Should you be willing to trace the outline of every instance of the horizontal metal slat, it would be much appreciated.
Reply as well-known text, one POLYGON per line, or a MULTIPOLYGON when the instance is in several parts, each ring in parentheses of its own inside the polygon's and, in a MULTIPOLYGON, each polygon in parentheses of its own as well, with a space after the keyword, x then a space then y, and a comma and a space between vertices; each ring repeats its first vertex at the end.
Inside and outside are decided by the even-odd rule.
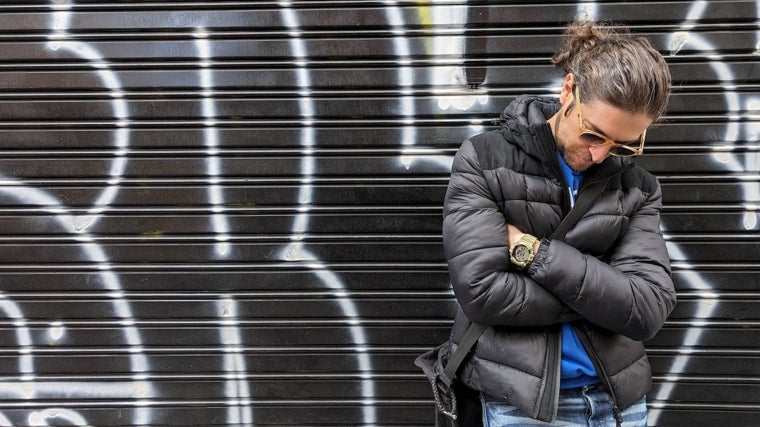
MULTIPOLYGON (((309 232, 320 233, 376 233, 385 229, 388 233, 440 233, 441 225, 441 216, 437 214, 411 213, 362 214, 358 212, 347 216, 314 214, 309 216, 309 232)), ((143 237, 195 233, 212 237, 216 230, 207 215, 192 215, 185 217, 178 217, 174 215, 106 215, 101 217, 87 230, 91 235, 114 236, 142 235, 143 237)), ((280 233, 293 234, 298 215, 247 215, 231 214, 223 217, 227 225, 226 234, 232 236, 242 233, 280 233)), ((37 216, 26 215, 22 216, 0 216, 0 229, 14 235, 45 235, 52 236, 71 235, 72 231, 64 228, 58 219, 51 215, 37 216)))
MULTIPOLYGON (((163 61, 174 59, 181 60, 200 57, 196 40, 173 40, 167 44, 165 40, 117 41, 97 41, 88 42, 88 46, 102 57, 117 62, 128 60, 158 58, 163 61)), ((303 39, 299 42, 312 59, 339 58, 386 59, 398 57, 394 41, 403 37, 355 37, 303 39)), ((532 58, 549 57, 555 50, 560 37, 559 30, 551 34, 475 36, 468 37, 468 41, 478 48, 466 53, 469 58, 500 57, 507 51, 512 55, 532 58)), ((290 38, 260 39, 253 38, 236 40, 212 39, 206 41, 215 58, 254 57, 269 60, 288 56, 295 57, 290 38)), ((20 61, 39 62, 53 59, 66 61, 79 60, 74 52, 64 49, 50 50, 46 42, 0 42, 0 56, 7 62, 20 61)), ((729 53, 748 53, 756 50, 755 29, 730 31, 706 31, 699 33, 700 38, 710 44, 713 50, 729 53)), ((430 56, 428 45, 430 37, 411 35, 403 38, 406 48, 402 56, 417 57, 430 56)), ((650 39, 656 49, 666 52, 672 48, 671 34, 641 33, 650 39)), ((704 52, 698 45, 684 43, 677 54, 690 54, 704 52)))
MULTIPOLYGON (((183 289, 187 291, 208 291, 209 284, 213 284, 214 290, 231 292, 255 289, 259 290, 294 291, 323 290, 329 288, 329 284, 319 279, 319 270, 310 271, 304 268, 290 268, 276 264, 266 268, 254 268, 223 269, 219 271, 182 268, 167 272, 142 268, 119 272, 118 290, 127 291, 157 291, 183 289)), ((327 266, 344 291, 375 290, 450 290, 449 276, 444 264, 440 263, 434 266, 417 265, 411 264, 393 269, 387 268, 380 275, 371 265, 358 269, 350 269, 327 266)), ((63 275, 59 272, 44 272, 32 270, 21 272, 3 271, 0 280, 4 292, 56 291, 93 291, 114 290, 114 285, 100 272, 66 271, 63 275)), ((319 318, 312 322, 321 322, 319 318)))
MULTIPOLYGON (((72 26, 77 31, 116 30, 127 28, 152 29, 183 29, 228 27, 263 28, 281 27, 285 25, 282 14, 285 10, 297 13, 299 26, 309 29, 374 28, 400 24, 409 29, 421 28, 432 29, 463 25, 463 16, 472 27, 486 27, 492 30, 504 28, 556 28, 576 12, 577 6, 572 4, 543 4, 506 2, 483 5, 464 5, 459 2, 448 4, 425 2, 396 2, 396 7, 381 8, 372 2, 294 2, 287 4, 273 2, 132 2, 85 4, 71 4, 70 9, 76 13, 77 19, 72 26), (391 9, 400 23, 389 24, 391 9), (178 13, 173 10, 183 8, 191 8, 178 13), (202 10, 211 6, 214 10, 202 10), (93 8, 101 11, 90 12, 93 8)), ((662 2, 640 1, 620 4, 606 3, 599 5, 599 15, 614 21, 626 21, 633 26, 664 24, 673 27, 688 16, 693 4, 688 1, 662 2)), ((29 12, 22 14, 5 13, 6 19, 0 19, 0 30, 14 30, 20 27, 30 30, 44 30, 49 28, 55 14, 43 6, 6 4, 2 8, 7 11, 24 6, 29 12)), ((722 1, 719 7, 708 7, 709 11, 696 24, 704 24, 725 22, 741 23, 740 17, 749 17, 756 13, 753 3, 739 1, 722 1)))

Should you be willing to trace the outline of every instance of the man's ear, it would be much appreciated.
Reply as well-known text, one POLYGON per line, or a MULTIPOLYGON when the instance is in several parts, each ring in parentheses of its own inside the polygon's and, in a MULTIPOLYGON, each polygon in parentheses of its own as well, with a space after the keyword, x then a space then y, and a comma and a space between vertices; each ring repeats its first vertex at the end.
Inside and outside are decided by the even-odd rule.
POLYGON ((575 79, 573 73, 568 73, 565 77, 564 81, 562 85, 559 100, 563 107, 567 102, 572 100, 573 96, 573 90, 575 83, 575 79))

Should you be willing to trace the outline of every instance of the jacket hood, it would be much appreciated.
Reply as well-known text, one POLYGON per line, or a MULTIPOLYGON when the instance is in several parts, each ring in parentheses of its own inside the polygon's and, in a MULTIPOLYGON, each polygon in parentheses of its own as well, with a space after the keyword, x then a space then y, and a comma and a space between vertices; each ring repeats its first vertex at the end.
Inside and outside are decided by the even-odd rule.
POLYGON ((558 170, 559 166, 555 159, 556 145, 548 120, 560 109, 561 105, 557 99, 527 95, 521 95, 511 102, 504 110, 501 115, 502 134, 506 140, 518 146, 525 152, 539 160, 547 170, 558 170), (552 165, 556 164, 556 168, 552 165))
POLYGON ((542 97, 527 95, 521 95, 510 103, 501 114, 501 122, 502 126, 508 126, 510 122, 516 125, 525 127, 544 124, 550 118, 562 107, 556 98, 542 97))

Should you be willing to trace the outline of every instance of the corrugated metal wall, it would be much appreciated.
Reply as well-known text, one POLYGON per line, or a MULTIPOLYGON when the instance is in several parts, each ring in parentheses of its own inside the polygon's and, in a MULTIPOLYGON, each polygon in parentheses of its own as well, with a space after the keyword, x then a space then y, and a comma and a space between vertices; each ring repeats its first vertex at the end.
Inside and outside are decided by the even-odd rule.
POLYGON ((651 38, 672 66, 676 88, 666 123, 650 131, 647 152, 639 162, 662 178, 665 200, 664 221, 681 301, 663 331, 648 344, 657 384, 650 396, 651 426, 760 426, 760 247, 758 243, 760 96, 760 1, 587 2, 443 1, 138 1, 80 2, 52 1, 2 2, 0 14, 0 426, 424 425, 433 422, 429 387, 411 362, 416 355, 447 338, 454 306, 441 246, 440 215, 451 157, 463 139, 488 127, 511 98, 522 93, 557 94, 561 76, 548 62, 564 24, 577 13, 624 21, 651 38))

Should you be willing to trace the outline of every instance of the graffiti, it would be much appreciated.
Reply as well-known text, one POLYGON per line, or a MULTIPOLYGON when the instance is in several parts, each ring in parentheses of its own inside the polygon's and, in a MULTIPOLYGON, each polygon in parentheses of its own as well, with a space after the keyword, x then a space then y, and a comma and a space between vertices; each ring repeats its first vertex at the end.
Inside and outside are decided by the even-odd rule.
MULTIPOLYGON (((333 292, 344 316, 349 319, 351 337, 355 347, 358 370, 363 373, 369 373, 373 371, 370 358, 366 349, 368 342, 361 324, 360 315, 352 300, 347 294, 346 289, 339 276, 331 271, 313 254, 305 246, 302 240, 304 235, 309 231, 309 208, 313 202, 313 183, 315 171, 315 160, 313 156, 315 141, 314 117, 316 113, 310 93, 311 81, 308 70, 307 52, 303 43, 299 36, 300 28, 297 15, 289 1, 279 1, 284 24, 290 30, 292 55, 296 62, 296 82, 300 91, 299 106, 302 122, 300 140, 303 147, 301 162, 301 185, 298 192, 298 214, 293 225, 289 243, 282 251, 282 258, 287 261, 306 262, 320 282, 333 292)), ((373 399, 375 394, 373 381, 363 377, 361 388, 364 423, 373 424, 377 421, 373 399)))
MULTIPOLYGON (((392 182, 428 175, 447 176, 453 152, 424 140, 427 128, 446 122, 440 117, 455 117, 470 136, 482 131, 501 107, 503 92, 491 86, 468 83, 467 38, 482 36, 468 21, 472 6, 463 1, 435 1, 414 5, 401 1, 384 1, 377 9, 378 22, 349 15, 345 20, 370 21, 360 35, 387 45, 379 60, 392 77, 392 89, 377 89, 391 111, 374 122, 370 113, 341 112, 342 119, 330 119, 329 102, 338 90, 319 86, 327 54, 310 51, 322 40, 313 14, 299 2, 280 0, 261 10, 277 22, 252 32, 220 36, 220 27, 245 28, 234 16, 209 14, 196 19, 165 13, 186 24, 170 34, 193 53, 177 55, 191 72, 191 103, 197 104, 196 117, 177 119, 167 111, 167 120, 186 121, 199 131, 201 143, 188 152, 203 160, 191 172, 202 189, 209 232, 197 239, 210 244, 206 264, 243 266, 245 236, 240 236, 235 196, 230 190, 236 159, 225 132, 231 125, 256 121, 224 111, 229 95, 221 88, 222 57, 245 57, 246 53, 228 53, 222 41, 242 37, 275 40, 287 47, 261 70, 285 70, 293 112, 270 113, 286 120, 298 143, 282 155, 294 157, 295 176, 287 177, 294 190, 289 196, 286 233, 265 238, 272 241, 267 259, 272 265, 308 274, 310 285, 322 291, 313 293, 334 306, 332 324, 345 328, 342 345, 328 349, 347 357, 352 368, 344 377, 356 381, 357 387, 338 403, 353 409, 342 422, 348 425, 376 425, 384 423, 384 407, 395 400, 381 384, 390 369, 382 359, 383 345, 377 341, 376 321, 346 274, 322 253, 318 218, 321 189, 362 178, 362 165, 337 178, 326 178, 323 169, 327 151, 319 139, 330 125, 347 127, 356 116, 359 123, 394 127, 394 140, 387 143, 390 160, 404 175, 392 182)), ((138 307, 141 296, 124 288, 126 268, 98 231, 136 180, 129 180, 129 168, 146 156, 133 148, 134 132, 147 121, 135 111, 134 95, 125 81, 125 68, 98 40, 111 36, 77 31, 77 16, 90 11, 74 2, 59 0, 46 7, 45 52, 49 62, 75 60, 89 72, 107 106, 108 154, 98 187, 82 207, 27 176, 0 169, 0 195, 4 205, 26 207, 52 217, 61 242, 72 242, 84 267, 97 281, 93 292, 76 291, 72 297, 93 298, 115 328, 106 352, 123 363, 126 373, 64 378, 40 373, 43 356, 76 353, 77 328, 94 326, 98 320, 51 312, 42 317, 29 307, 35 293, 0 290, 0 315, 12 332, 2 346, 16 373, 0 378, 0 397, 8 402, 0 406, 0 426, 99 425, 91 409, 108 401, 118 402, 121 424, 151 426, 166 423, 165 406, 182 406, 182 398, 171 395, 161 382, 172 376, 163 371, 157 356, 172 345, 158 346, 146 334, 157 319, 147 319, 138 307)), ((721 53, 720 45, 698 29, 715 12, 715 2, 692 1, 674 31, 667 34, 668 58, 675 60, 698 51, 711 72, 726 112, 722 143, 711 145, 710 159, 741 191, 741 230, 756 232, 760 213, 759 98, 742 89, 731 61, 721 53)), ((292 420, 286 410, 273 416, 270 406, 278 407, 288 396, 275 397, 252 380, 263 370, 261 358, 249 357, 259 350, 248 299, 258 294, 254 283, 244 291, 225 292, 212 286, 202 292, 189 293, 208 314, 178 319, 176 324, 189 328, 196 319, 213 329, 213 349, 202 349, 218 355, 215 373, 203 373, 222 385, 191 401, 222 408, 214 423, 249 427, 277 417, 292 420)), ((650 400, 650 422, 657 425, 679 393, 679 383, 688 377, 692 357, 722 303, 720 289, 705 276, 671 223, 665 220, 664 228, 674 267, 694 288, 687 294, 695 309, 679 343, 673 343, 667 372, 660 372, 650 400)), ((577 14, 592 18, 603 17, 617 6, 608 3, 580 2, 571 5, 577 14)), ((316 381, 336 380, 327 370, 295 372, 316 381)), ((311 321, 262 316, 262 322, 304 325, 311 321)), ((354 147, 345 151, 359 158, 374 155, 371 149, 354 147)), ((22 265, 4 264, 2 271, 31 272, 22 265)), ((558 93, 559 78, 537 90, 558 93)), ((334 404, 338 399, 319 395, 313 401, 334 404)), ((755 57, 760 51, 760 31, 755 31, 755 57)), ((323 349, 306 352, 315 361, 323 349)), ((376 236, 357 236, 357 240, 377 241, 376 236)), ((46 266, 53 273, 65 272, 60 266, 46 266)), ((140 42, 140 35, 126 34, 120 36, 140 42)), ((144 87, 161 87, 161 83, 141 82, 144 87)), ((83 344, 94 355, 101 349, 83 344)), ((336 24, 337 18, 329 16, 327 26, 336 24)), ((413 372, 411 362, 399 370, 413 372)), ((382 182, 373 175, 367 182, 382 182)), ((135 20, 153 18, 137 14, 135 20)), ((332 209, 340 217, 341 206, 332 209)), ((450 291, 441 295, 451 301, 450 291)), ((189 369, 176 376, 193 374, 189 369)))

